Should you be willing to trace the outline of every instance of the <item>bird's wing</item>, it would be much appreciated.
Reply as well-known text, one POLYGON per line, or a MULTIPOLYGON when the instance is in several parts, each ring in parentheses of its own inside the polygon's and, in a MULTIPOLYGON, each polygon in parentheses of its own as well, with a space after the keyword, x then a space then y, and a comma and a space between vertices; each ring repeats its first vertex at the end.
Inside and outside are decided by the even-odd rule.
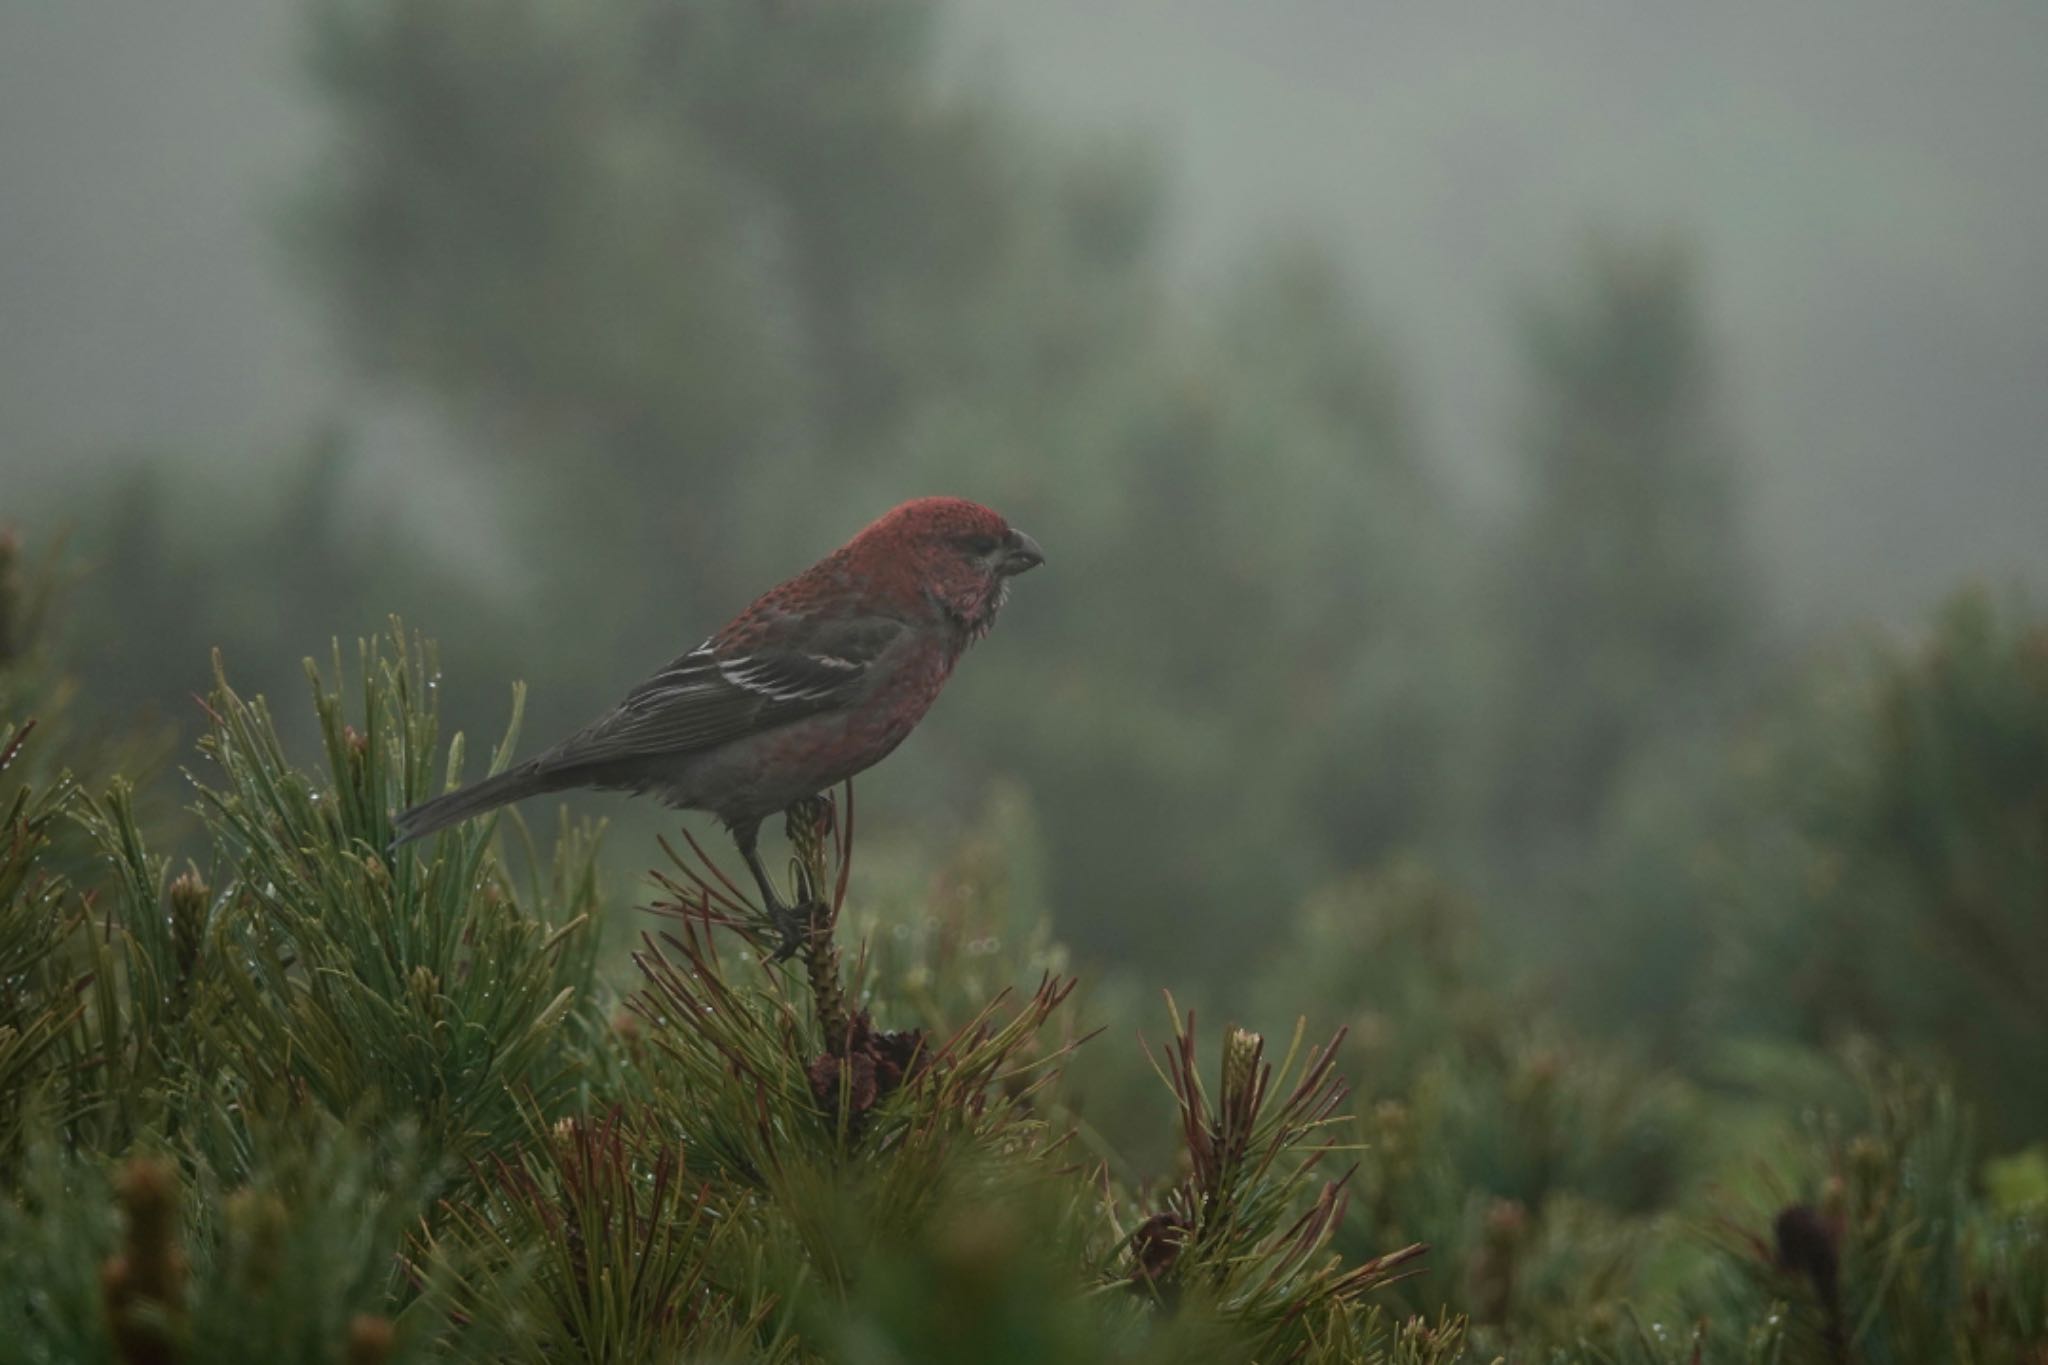
POLYGON ((615 709, 541 757, 544 767, 571 767, 656 755, 696 752, 849 703, 862 695, 874 665, 908 628, 902 621, 885 617, 858 617, 822 622, 789 620, 775 637, 740 650, 711 641, 682 656, 635 687, 615 709))

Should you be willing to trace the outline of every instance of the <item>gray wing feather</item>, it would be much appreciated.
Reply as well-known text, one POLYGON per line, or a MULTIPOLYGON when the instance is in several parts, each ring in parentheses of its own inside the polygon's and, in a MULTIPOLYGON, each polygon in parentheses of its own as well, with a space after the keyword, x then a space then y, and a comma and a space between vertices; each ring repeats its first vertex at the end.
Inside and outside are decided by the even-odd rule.
POLYGON ((876 617, 818 625, 742 655, 720 656, 709 642, 678 658, 634 688, 614 710, 535 760, 545 770, 700 751, 850 703, 864 693, 874 664, 907 628, 900 620, 876 617))

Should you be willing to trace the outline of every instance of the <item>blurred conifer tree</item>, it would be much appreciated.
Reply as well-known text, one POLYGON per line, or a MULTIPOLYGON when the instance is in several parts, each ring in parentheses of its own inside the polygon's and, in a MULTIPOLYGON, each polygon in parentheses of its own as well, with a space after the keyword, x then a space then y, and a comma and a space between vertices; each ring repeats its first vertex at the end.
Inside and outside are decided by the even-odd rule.
POLYGON ((1595 243, 1576 291, 1534 303, 1525 316, 1524 347, 1531 388, 1524 505, 1500 547, 1493 591, 1501 669, 1496 715, 1501 737, 1487 796, 1495 840, 1533 868, 1554 867, 1582 854, 1609 817, 1632 766, 1713 716, 1752 659, 1760 618, 1739 493, 1740 466, 1722 414, 1693 258, 1681 244, 1668 240, 1645 244, 1595 243))

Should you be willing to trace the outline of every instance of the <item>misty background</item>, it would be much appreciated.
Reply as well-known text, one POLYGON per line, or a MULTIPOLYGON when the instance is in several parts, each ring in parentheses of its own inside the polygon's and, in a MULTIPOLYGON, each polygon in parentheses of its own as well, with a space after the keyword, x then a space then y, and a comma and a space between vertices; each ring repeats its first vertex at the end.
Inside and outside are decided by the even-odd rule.
MULTIPOLYGON (((2048 165, 2048 12, 2027 3, 1944 12, 1897 2, 1801 6, 926 3, 573 5, 0 2, 0 519, 64 554, 76 604, 64 631, 98 715, 190 731, 214 646, 247 690, 295 694, 300 660, 398 613, 442 642, 446 707, 472 734, 496 735, 513 678, 531 684, 526 749, 544 743, 899 499, 942 490, 990 501, 1049 552, 904 755, 864 782, 864 836, 885 868, 926 868, 993 819, 1036 865, 1034 903, 1088 961, 1250 1000, 1244 964, 1424 952, 1399 936, 1452 917, 1594 1027, 1708 1074, 1736 1036, 1823 1042, 1851 1029, 1945 1050, 1985 1094, 2011 1094, 2048 1038, 2021 962, 2048 961, 2036 835, 1985 851, 1900 830, 2041 800, 2030 710, 1933 730, 1939 754, 1985 760, 1984 784, 1932 784, 1906 715, 1940 714, 1950 667, 2028 678, 2039 640, 2024 601, 2048 579, 2048 165), (1420 864, 1448 890, 1407 894, 1420 864)), ((599 796, 624 886, 647 862, 662 813, 599 796)), ((1999 1116, 2016 1138, 2048 1128, 2046 1096, 1999 1116)))
MULTIPOLYGON (((1583 232, 1603 224, 1682 228, 1700 247, 1711 283, 1707 306, 1748 454, 1758 535, 1785 619, 1806 626, 1915 612, 1963 575, 2048 574, 2048 458, 2048 190, 2041 131, 2048 108, 2048 14, 2024 0, 1943 13, 1899 0, 1783 6, 1425 4, 963 3, 949 6, 942 38, 948 79, 1008 86, 1031 116, 1086 134, 1144 136, 1167 160, 1175 269, 1193 277, 1228 272, 1235 248, 1264 231, 1307 232, 1329 243, 1362 285, 1376 328, 1395 346, 1425 447, 1479 506, 1510 496, 1516 392, 1508 314, 1516 297, 1558 273, 1583 232)), ((257 0, 10 2, 0 8, 0 316, 0 419, 14 496, 46 494, 92 466, 173 445, 227 478, 341 407, 370 423, 367 478, 404 475, 432 491, 405 504, 469 540, 471 562, 488 563, 489 493, 449 484, 449 435, 387 394, 366 394, 328 342, 321 306, 294 276, 277 239, 287 203, 320 164, 324 110, 303 78, 304 14, 257 0)))

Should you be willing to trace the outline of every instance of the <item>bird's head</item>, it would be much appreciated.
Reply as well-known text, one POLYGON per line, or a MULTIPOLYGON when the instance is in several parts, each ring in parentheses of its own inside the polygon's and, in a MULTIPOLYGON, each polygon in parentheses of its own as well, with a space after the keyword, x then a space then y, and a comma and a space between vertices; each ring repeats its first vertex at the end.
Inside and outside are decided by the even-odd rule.
POLYGON ((937 607, 976 638, 986 633, 1007 596, 1010 579, 1042 563, 1043 553, 1034 538, 1010 526, 1003 517, 991 509, 963 498, 936 496, 913 500, 894 508, 861 532, 846 548, 854 560, 873 562, 877 572, 899 578, 895 587, 937 607))

